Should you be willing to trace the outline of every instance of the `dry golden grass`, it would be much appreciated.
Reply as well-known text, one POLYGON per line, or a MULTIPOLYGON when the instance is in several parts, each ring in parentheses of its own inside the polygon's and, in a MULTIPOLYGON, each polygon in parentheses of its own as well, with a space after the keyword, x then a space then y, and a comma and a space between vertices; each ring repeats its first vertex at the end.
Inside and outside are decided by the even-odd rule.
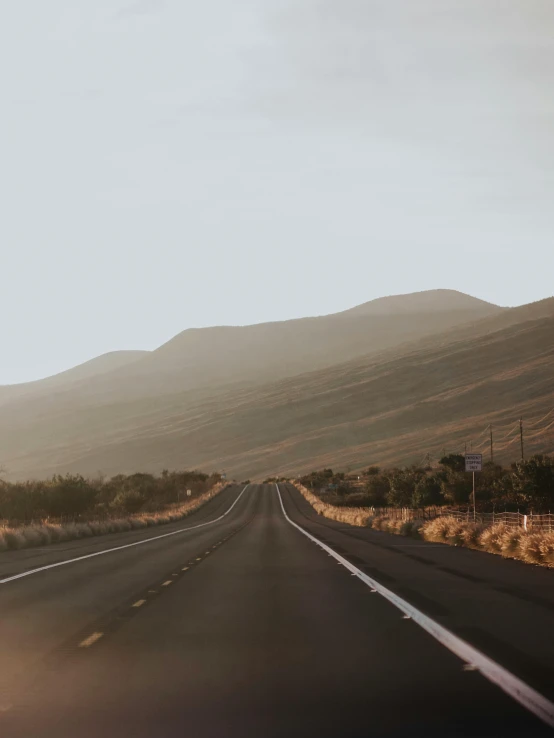
POLYGON ((430 521, 414 520, 410 521, 392 520, 386 517, 375 515, 370 508, 355 508, 337 507, 323 502, 303 485, 295 483, 296 487, 318 513, 330 519, 360 527, 368 527, 388 533, 422 538, 427 541, 465 547, 520 560, 532 564, 554 568, 554 533, 540 532, 534 533, 508 527, 503 524, 485 526, 469 522, 462 522, 448 516, 436 518, 430 521))
POLYGON ((208 491, 194 499, 174 507, 169 510, 156 513, 130 515, 126 517, 113 518, 102 521, 56 524, 45 522, 41 525, 26 526, 18 528, 0 528, 0 551, 13 550, 48 545, 53 543, 134 530, 138 530, 178 521, 186 517, 198 509, 216 495, 225 487, 226 483, 221 482, 208 491))

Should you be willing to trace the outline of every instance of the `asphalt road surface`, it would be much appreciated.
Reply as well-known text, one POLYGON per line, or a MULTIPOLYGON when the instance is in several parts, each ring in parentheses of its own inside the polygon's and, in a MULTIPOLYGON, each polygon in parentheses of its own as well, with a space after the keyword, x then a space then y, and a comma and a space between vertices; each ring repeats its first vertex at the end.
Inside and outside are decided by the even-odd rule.
MULTIPOLYGON (((154 529, 0 555, 0 735, 5 738, 28 736, 65 738, 101 736, 165 737, 290 736, 539 736, 552 734, 549 727, 445 647, 298 530, 285 517, 276 485, 250 485, 245 489, 230 487, 185 521, 154 529), (135 546, 129 544, 203 523, 211 523, 135 546), (89 555, 120 546, 127 546, 98 556, 89 555), (213 522, 237 502, 227 516, 213 522)), ((549 699, 554 699, 552 626, 554 605, 552 573, 484 554, 404 539, 338 524, 319 518, 296 490, 285 484, 280 488, 284 507, 291 520, 439 623, 465 639, 549 699)))

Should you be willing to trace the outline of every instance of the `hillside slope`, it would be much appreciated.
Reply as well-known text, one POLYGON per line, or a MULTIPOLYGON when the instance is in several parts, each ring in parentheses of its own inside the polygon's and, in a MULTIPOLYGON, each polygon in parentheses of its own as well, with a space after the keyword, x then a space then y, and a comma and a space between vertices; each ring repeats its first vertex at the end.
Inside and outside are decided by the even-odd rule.
MULTIPOLYGON (((64 470, 111 474, 141 469, 153 471, 188 466, 225 470, 237 476, 262 476, 276 472, 296 473, 325 465, 356 468, 371 463, 413 463, 429 452, 436 456, 444 450, 458 450, 465 442, 477 438, 490 422, 500 428, 520 417, 533 418, 554 407, 554 299, 510 311, 491 318, 328 368, 273 382, 225 391, 189 391, 99 405, 81 397, 80 405, 61 399, 37 416, 34 402, 9 425, 0 418, 0 446, 4 454, 3 462, 12 477, 46 474, 64 470)), ((529 450, 552 450, 552 436, 545 435, 529 445, 529 450)), ((505 450, 504 459, 515 458, 513 445, 505 450)))
POLYGON ((27 396, 35 396, 44 393, 49 393, 58 389, 68 387, 76 383, 113 372, 129 366, 145 356, 150 352, 137 350, 122 350, 106 353, 67 370, 40 380, 13 385, 0 386, 0 405, 4 402, 27 396))

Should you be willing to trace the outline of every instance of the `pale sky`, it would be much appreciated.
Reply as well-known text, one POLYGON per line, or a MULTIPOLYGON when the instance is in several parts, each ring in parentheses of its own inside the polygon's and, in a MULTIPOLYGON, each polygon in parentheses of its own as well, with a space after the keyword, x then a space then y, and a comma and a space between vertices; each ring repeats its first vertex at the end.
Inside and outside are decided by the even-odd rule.
POLYGON ((503 305, 519 304, 554 295, 554 3, 550 0, 34 0, 5 0, 0 6, 0 242, 2 250, 0 297, 2 324, 0 383, 24 381, 52 374, 112 349, 154 348, 185 328, 221 324, 243 324, 334 312, 383 295, 437 288, 454 288, 503 305))

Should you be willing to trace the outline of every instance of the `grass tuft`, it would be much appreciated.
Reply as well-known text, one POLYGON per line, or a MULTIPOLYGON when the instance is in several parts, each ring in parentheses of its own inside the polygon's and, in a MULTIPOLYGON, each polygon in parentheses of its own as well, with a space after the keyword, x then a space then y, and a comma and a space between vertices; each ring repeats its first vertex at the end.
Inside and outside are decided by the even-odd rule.
POLYGON ((544 538, 544 535, 540 533, 532 533, 521 537, 518 549, 518 558, 519 558, 528 563, 535 564, 539 564, 543 563, 541 544, 544 538))
POLYGON ((542 535, 542 539, 539 544, 539 548, 541 553, 542 559, 544 563, 550 566, 554 566, 554 533, 548 533, 542 535))
POLYGON ((502 553, 502 549, 503 539, 509 529, 503 524, 495 524, 484 529, 479 538, 479 541, 481 548, 491 553, 499 554, 502 553))

